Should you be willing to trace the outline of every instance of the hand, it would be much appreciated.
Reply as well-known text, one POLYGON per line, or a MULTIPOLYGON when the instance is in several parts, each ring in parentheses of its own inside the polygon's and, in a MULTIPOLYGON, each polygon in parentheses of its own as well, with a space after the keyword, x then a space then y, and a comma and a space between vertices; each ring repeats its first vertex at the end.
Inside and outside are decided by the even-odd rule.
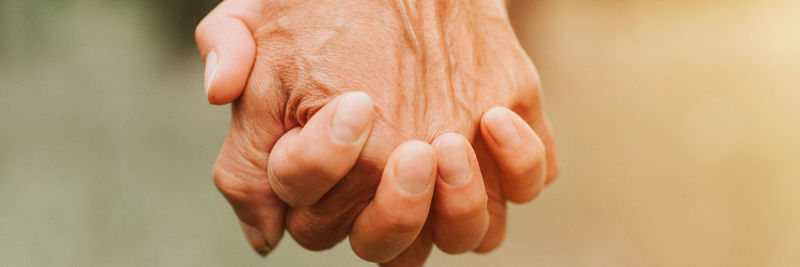
MULTIPOLYGON (((240 96, 251 72, 243 97, 235 103, 231 131, 215 168, 215 180, 234 206, 240 218, 265 236, 268 244, 275 244, 282 231, 283 205, 263 178, 268 177, 283 200, 298 208, 289 211, 288 229, 301 245, 314 249, 322 249, 333 245, 349 234, 353 223, 373 196, 380 174, 392 149, 405 140, 418 139, 430 141, 444 132, 456 132, 470 137, 475 144, 489 196, 490 226, 477 251, 485 251, 497 246, 502 238, 506 198, 516 202, 528 201, 538 194, 547 176, 551 180, 557 172, 549 129, 540 108, 538 81, 531 63, 519 46, 500 5, 495 1, 456 4, 445 1, 422 2, 412 7, 399 2, 343 1, 224 1, 198 28, 198 40, 202 53, 207 60, 207 86, 210 101, 221 105, 240 96), (297 183, 294 176, 276 176, 267 165, 272 166, 277 139, 292 128, 311 125, 309 119, 341 92, 363 90, 375 98, 377 112, 369 138, 357 164, 345 174, 308 178, 315 182, 297 183), (510 107, 524 118, 500 130, 532 125, 536 131, 531 133, 540 146, 519 142, 517 138, 503 139, 513 144, 509 150, 497 149, 503 144, 484 137, 495 127, 481 127, 482 134, 476 134, 479 117, 487 108, 496 105, 510 107), (515 157, 492 154, 497 151, 522 153, 515 157), (305 183, 321 189, 307 194, 305 183), (538 156, 547 151, 547 160, 538 156)), ((508 117, 510 113, 500 110, 485 113, 483 126, 508 117)), ((370 246, 359 245, 357 237, 353 245, 359 255, 367 255, 370 246)), ((435 238, 438 245, 447 251, 446 238, 435 238)), ((352 229, 355 234, 360 224, 356 222, 352 229)), ((433 219, 439 211, 434 207, 433 219)))

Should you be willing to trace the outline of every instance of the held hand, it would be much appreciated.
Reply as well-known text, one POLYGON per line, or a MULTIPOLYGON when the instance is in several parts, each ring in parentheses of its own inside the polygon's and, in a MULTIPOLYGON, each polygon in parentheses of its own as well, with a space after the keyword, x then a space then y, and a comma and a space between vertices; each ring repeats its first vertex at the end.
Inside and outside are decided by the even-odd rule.
MULTIPOLYGON (((288 229, 299 243, 310 249, 323 249, 334 245, 351 232, 357 233, 362 209, 372 205, 381 175, 395 147, 406 140, 417 139, 436 144, 436 138, 449 131, 470 137, 475 145, 489 198, 488 209, 491 216, 487 234, 477 247, 456 247, 448 242, 446 227, 438 232, 435 221, 447 208, 437 207, 440 195, 435 196, 431 223, 414 242, 424 251, 425 233, 430 232, 439 247, 448 252, 458 253, 473 249, 487 251, 497 246, 502 239, 505 216, 505 200, 524 202, 534 198, 546 179, 552 179, 557 172, 549 129, 541 109, 537 77, 529 60, 519 46, 500 5, 495 0, 467 4, 445 1, 422 1, 412 6, 399 1, 280 1, 230 0, 224 2, 198 26, 198 43, 207 63, 207 84, 209 101, 220 105, 240 97, 234 104, 231 130, 215 167, 215 181, 237 211, 253 244, 261 248, 274 246, 282 233, 284 205, 276 196, 293 207, 288 212, 288 229), (357 144, 320 143, 333 146, 328 153, 301 140, 318 140, 319 133, 305 128, 328 129, 313 122, 317 116, 335 116, 333 109, 323 112, 342 93, 361 89, 374 98, 376 111, 364 150, 357 144), (522 119, 504 109, 488 111, 477 129, 482 114, 490 106, 506 106, 521 114, 522 119), (316 155, 339 155, 329 166, 316 155), (296 148, 291 144, 307 144, 312 150, 296 148)), ((371 260, 381 262, 392 255, 380 255, 371 260)), ((361 257, 372 258, 369 252, 356 250, 361 257)))

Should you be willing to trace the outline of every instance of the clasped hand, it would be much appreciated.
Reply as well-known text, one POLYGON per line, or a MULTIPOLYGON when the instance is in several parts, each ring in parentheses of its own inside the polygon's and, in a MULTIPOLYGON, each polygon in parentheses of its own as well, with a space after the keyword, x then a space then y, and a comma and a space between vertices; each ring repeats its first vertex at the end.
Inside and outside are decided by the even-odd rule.
POLYGON ((214 168, 214 182, 233 207, 253 248, 264 256, 277 245, 285 229, 301 245, 310 250, 326 250, 349 236, 354 253, 366 260, 387 265, 422 265, 434 245, 447 253, 486 252, 498 247, 504 237, 507 201, 522 203, 531 201, 558 172, 550 128, 542 110, 538 76, 510 26, 502 0, 457 1, 255 0, 226 0, 210 13, 197 27, 197 42, 206 64, 206 93, 211 104, 233 103, 230 129, 214 168))

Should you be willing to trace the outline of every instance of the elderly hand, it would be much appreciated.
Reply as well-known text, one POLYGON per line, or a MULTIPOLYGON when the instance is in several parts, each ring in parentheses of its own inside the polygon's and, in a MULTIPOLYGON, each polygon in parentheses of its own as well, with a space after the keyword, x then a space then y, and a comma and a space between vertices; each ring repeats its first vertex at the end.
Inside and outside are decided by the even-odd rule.
POLYGON ((350 234, 352 247, 360 257, 377 262, 424 260, 433 242, 445 252, 488 251, 499 245, 504 231, 505 201, 524 202, 531 200, 558 173, 550 131, 542 110, 537 73, 512 32, 502 1, 299 1, 229 0, 222 3, 198 26, 197 35, 201 53, 206 59, 206 89, 210 102, 220 105, 234 100, 232 126, 214 169, 215 183, 233 206, 253 247, 264 254, 279 241, 286 219, 288 231, 302 246, 315 250, 329 248, 350 234), (488 216, 483 200, 488 193, 488 216), (475 156, 466 142, 473 141, 475 156), (469 137, 465 140, 449 132, 469 137), (428 219, 428 203, 433 207, 428 219))

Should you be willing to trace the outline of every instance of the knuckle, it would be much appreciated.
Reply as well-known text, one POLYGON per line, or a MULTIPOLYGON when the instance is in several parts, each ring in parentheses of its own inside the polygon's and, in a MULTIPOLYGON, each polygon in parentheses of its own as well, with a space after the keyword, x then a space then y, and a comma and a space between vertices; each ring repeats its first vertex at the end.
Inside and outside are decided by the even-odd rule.
POLYGON ((233 204, 240 205, 244 205, 255 200, 274 196, 263 168, 254 165, 243 156, 227 153, 223 150, 214 165, 212 171, 213 182, 219 191, 233 204))
POLYGON ((287 221, 287 229, 297 243, 308 250, 317 251, 328 249, 334 246, 346 237, 346 233, 341 235, 338 227, 340 222, 332 216, 319 215, 304 212, 300 213, 291 213, 287 221))
POLYGON ((220 192, 222 194, 228 199, 232 202, 238 203, 243 201, 247 199, 248 192, 246 190, 239 181, 232 177, 229 171, 223 165, 219 163, 215 163, 213 170, 213 180, 215 185, 220 192))
POLYGON ((532 63, 530 62, 530 58, 523 52, 523 56, 519 57, 521 59, 519 68, 517 84, 516 84, 521 91, 526 92, 537 94, 540 90, 541 85, 540 78, 536 69, 532 63))
POLYGON ((284 85, 287 95, 286 110, 284 116, 287 120, 290 120, 302 126, 306 124, 319 110, 337 96, 343 92, 341 89, 333 88, 329 86, 315 82, 320 79, 314 76, 318 74, 303 72, 298 73, 290 72, 288 75, 293 77, 283 78, 284 85))
POLYGON ((530 70, 524 69, 518 73, 517 78, 511 82, 511 86, 515 94, 510 106, 513 111, 527 111, 527 113, 536 113, 540 112, 542 99, 541 84, 535 69, 531 65, 530 70))
POLYGON ((541 99, 541 85, 537 75, 535 73, 531 73, 525 76, 528 77, 522 81, 522 84, 520 84, 520 91, 524 92, 528 96, 532 97, 534 99, 541 99))

